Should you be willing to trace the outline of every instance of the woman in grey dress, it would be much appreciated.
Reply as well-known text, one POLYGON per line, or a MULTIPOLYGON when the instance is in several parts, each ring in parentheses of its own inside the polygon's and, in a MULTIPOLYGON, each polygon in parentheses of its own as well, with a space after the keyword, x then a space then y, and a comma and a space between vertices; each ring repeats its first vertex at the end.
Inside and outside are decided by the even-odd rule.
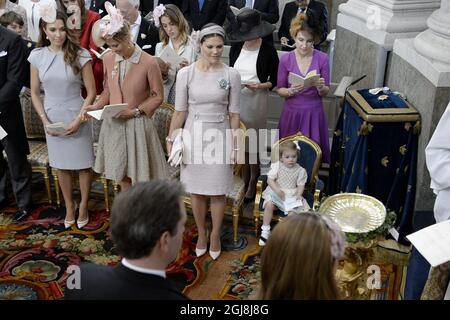
POLYGON ((88 222, 88 199, 92 177, 92 169, 94 158, 90 124, 82 121, 82 108, 91 103, 95 98, 95 84, 90 59, 90 55, 85 49, 81 49, 77 43, 75 35, 67 27, 65 14, 58 12, 52 7, 48 7, 48 15, 41 18, 40 28, 41 32, 37 46, 31 53, 28 59, 31 65, 31 93, 33 105, 40 116, 46 131, 46 135, 50 166, 58 169, 58 176, 66 207, 65 227, 68 228, 75 223, 76 204, 72 194, 72 171, 78 171, 80 184, 81 197, 79 217, 77 222, 78 228, 84 227, 88 222), (47 126, 61 121, 63 125, 60 130, 51 129, 47 126), (81 88, 84 84, 88 95, 84 101, 81 95, 81 88), (45 92, 45 101, 41 101, 40 90, 41 83, 45 92))
POLYGON ((184 184, 187 192, 191 194, 192 209, 198 230, 198 239, 196 247, 197 257, 207 252, 207 238, 205 226, 206 215, 208 211, 208 200, 211 200, 212 227, 209 253, 213 259, 217 259, 221 252, 220 233, 226 202, 226 194, 231 190, 233 181, 232 164, 236 162, 239 145, 239 101, 241 85, 240 76, 236 70, 225 65, 220 60, 224 47, 225 34, 223 28, 214 24, 208 24, 199 33, 192 36, 200 49, 201 55, 198 61, 180 70, 177 76, 176 89, 175 112, 173 116, 167 141, 167 150, 171 152, 173 139, 178 133, 184 122, 183 139, 184 146, 183 155, 183 164, 181 168, 181 180, 184 184))

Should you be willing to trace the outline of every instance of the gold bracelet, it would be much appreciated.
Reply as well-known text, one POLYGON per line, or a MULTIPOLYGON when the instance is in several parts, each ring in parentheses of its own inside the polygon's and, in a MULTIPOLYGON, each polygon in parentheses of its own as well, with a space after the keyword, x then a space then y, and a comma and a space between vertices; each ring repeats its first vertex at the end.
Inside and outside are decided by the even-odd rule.
POLYGON ((87 119, 85 117, 79 114, 79 115, 76 116, 80 119, 81 124, 82 123, 87 121, 87 119))

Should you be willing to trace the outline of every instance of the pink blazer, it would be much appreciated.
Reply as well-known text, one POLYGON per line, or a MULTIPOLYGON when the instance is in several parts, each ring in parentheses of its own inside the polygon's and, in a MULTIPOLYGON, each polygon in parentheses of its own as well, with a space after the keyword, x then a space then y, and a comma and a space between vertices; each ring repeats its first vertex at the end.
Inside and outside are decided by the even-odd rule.
POLYGON ((143 51, 137 64, 131 63, 130 68, 125 76, 122 87, 119 84, 119 76, 112 77, 112 73, 116 64, 115 59, 116 55, 112 52, 106 54, 103 60, 104 70, 104 89, 100 96, 100 98, 96 105, 101 108, 107 104, 111 104, 128 103, 129 108, 133 109, 139 106, 141 110, 145 112, 147 116, 151 117, 156 109, 160 106, 163 101, 164 95, 162 78, 159 66, 155 58, 143 51))

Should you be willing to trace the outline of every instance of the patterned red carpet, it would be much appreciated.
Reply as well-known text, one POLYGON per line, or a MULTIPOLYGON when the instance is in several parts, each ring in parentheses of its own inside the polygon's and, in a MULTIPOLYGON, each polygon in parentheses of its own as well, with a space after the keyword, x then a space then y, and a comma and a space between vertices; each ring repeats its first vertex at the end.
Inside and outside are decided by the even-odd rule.
MULTIPOLYGON (((115 265, 121 258, 116 254, 109 231, 109 216, 105 210, 90 211, 90 224, 83 230, 79 230, 74 226, 69 230, 64 229, 64 208, 56 208, 49 206, 42 206, 32 212, 32 216, 25 221, 17 224, 12 222, 13 208, 0 211, 0 299, 38 300, 52 300, 63 299, 66 280, 68 276, 66 270, 69 265, 78 265, 82 262, 88 261, 104 265, 115 265)), ((237 245, 232 242, 231 221, 226 217, 221 238, 222 244, 222 254, 218 260, 214 260, 206 254, 198 259, 195 255, 195 247, 197 232, 193 218, 188 219, 182 247, 176 260, 167 269, 168 276, 181 291, 191 299, 255 299, 260 273, 260 249, 257 244, 251 227, 240 227, 237 245)), ((351 285, 357 294, 352 295, 351 299, 367 299, 394 300, 400 298, 405 275, 404 268, 407 262, 407 255, 395 251, 378 247, 369 263, 381 267, 381 288, 377 290, 366 290, 367 274, 351 285)))
MULTIPOLYGON (((28 300, 39 299, 51 300, 63 298, 63 294, 67 277, 66 269, 70 265, 78 265, 82 262, 88 261, 104 265, 115 265, 120 259, 115 252, 109 231, 108 213, 104 210, 91 212, 89 225, 82 230, 78 230, 75 226, 68 230, 64 229, 64 208, 41 207, 32 212, 32 216, 24 222, 18 224, 12 223, 12 210, 5 209, 0 216, 0 299, 24 299, 28 300)), ((192 263, 195 259, 192 243, 193 238, 197 233, 191 222, 186 229, 183 246, 176 261, 167 268, 168 275, 181 290, 195 280, 197 276, 197 271, 192 263)))
MULTIPOLYGON (((49 300, 63 299, 66 281, 69 275, 65 272, 69 265, 77 265, 86 261, 104 265, 115 265, 121 259, 115 252, 109 230, 109 218, 106 210, 90 211, 90 222, 83 230, 79 230, 74 226, 68 230, 64 229, 64 220, 65 209, 48 206, 42 206, 32 212, 31 217, 20 223, 13 223, 12 218, 15 209, 3 209, 0 214, 0 299, 9 299, 32 300, 38 299, 49 300)), ((221 290, 226 284, 233 260, 239 259, 241 252, 235 250, 231 239, 232 233, 230 227, 225 226, 222 236, 223 253, 219 259, 214 261, 207 254, 199 258, 195 257, 195 247, 197 232, 192 217, 187 223, 182 246, 177 258, 166 270, 169 278, 173 281, 177 288, 193 299, 219 299, 221 290)), ((240 236, 237 250, 245 249, 248 244, 247 237, 240 236)))

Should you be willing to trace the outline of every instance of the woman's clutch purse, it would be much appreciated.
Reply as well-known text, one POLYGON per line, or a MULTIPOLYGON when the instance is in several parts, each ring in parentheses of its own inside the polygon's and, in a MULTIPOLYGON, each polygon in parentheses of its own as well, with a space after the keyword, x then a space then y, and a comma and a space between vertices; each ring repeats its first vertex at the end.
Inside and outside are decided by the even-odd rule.
POLYGON ((180 129, 180 131, 176 136, 173 143, 170 156, 169 155, 168 161, 169 165, 173 167, 177 167, 178 166, 182 163, 183 153, 183 147, 182 132, 180 129))

